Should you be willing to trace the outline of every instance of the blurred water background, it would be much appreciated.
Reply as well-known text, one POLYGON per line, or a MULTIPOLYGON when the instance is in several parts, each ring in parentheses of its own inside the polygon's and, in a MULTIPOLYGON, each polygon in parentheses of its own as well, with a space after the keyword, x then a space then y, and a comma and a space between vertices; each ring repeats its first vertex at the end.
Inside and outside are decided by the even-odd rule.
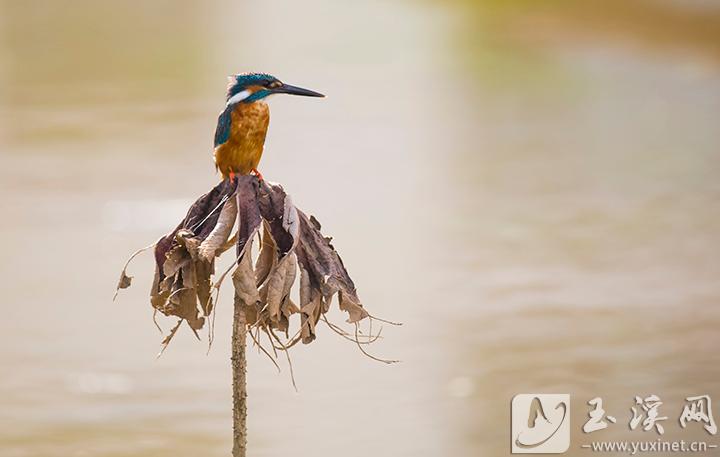
POLYGON ((216 115, 222 109, 226 74, 259 70, 329 95, 324 101, 279 96, 271 101, 272 122, 261 169, 268 180, 282 182, 299 206, 317 215, 341 252, 367 308, 379 316, 404 322, 402 328, 386 328, 373 353, 404 361, 388 367, 363 357, 355 346, 322 327, 317 341, 292 353, 299 394, 292 389, 286 365, 280 376, 260 353, 249 359, 249 422, 251 455, 438 456, 504 455, 510 452, 509 403, 518 392, 572 393, 572 455, 582 455, 584 402, 598 395, 619 424, 593 435, 593 439, 655 439, 655 435, 626 429, 634 395, 659 394, 668 419, 665 438, 714 439, 695 425, 682 430, 677 423, 685 396, 709 394, 719 400, 720 265, 720 3, 711 0, 362 2, 315 0, 300 2, 81 1, 71 2, 1 0, 0 5, 0 209, 3 215, 2 314, 0 325, 0 455, 7 457, 228 456, 231 439, 229 344, 231 309, 230 288, 221 297, 212 352, 183 328, 161 359, 155 359, 161 337, 152 323, 148 295, 153 265, 148 254, 130 266, 136 283, 113 304, 110 299, 126 255, 154 240, 181 219, 188 204, 216 182, 211 155, 216 115))

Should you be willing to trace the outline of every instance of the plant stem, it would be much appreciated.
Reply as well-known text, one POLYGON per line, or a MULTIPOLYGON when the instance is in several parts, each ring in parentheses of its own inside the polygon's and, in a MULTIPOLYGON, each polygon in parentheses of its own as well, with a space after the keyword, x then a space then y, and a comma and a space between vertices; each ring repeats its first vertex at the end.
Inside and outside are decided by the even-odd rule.
POLYGON ((232 457, 246 457, 247 437, 247 428, 246 424, 247 414, 247 406, 246 371, 247 367, 246 354, 246 340, 247 328, 244 310, 244 304, 238 295, 235 293, 234 306, 231 363, 232 363, 233 383, 233 444, 232 457))

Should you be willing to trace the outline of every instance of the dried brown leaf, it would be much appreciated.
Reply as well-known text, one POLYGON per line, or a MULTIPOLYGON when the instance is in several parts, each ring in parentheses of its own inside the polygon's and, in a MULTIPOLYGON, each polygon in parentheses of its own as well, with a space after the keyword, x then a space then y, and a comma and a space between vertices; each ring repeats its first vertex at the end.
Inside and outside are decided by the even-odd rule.
POLYGON ((238 222, 238 231, 237 254, 240 256, 248 243, 256 233, 262 220, 258 206, 257 192, 258 186, 258 182, 257 178, 250 176, 240 176, 238 179, 236 199, 237 200, 238 222))
POLYGON ((341 259, 330 242, 330 238, 324 237, 320 231, 320 223, 313 217, 309 218, 303 212, 298 210, 299 224, 299 233, 300 241, 295 250, 299 263, 307 274, 309 287, 321 293, 325 303, 329 305, 330 300, 335 293, 339 293, 340 309, 349 312, 349 322, 356 322, 368 316, 358 298, 354 284, 343 264, 341 259))
POLYGON ((370 315, 367 312, 362 306, 361 304, 355 301, 355 297, 341 291, 338 292, 339 298, 339 308, 344 311, 348 312, 349 316, 347 323, 356 323, 370 315))
POLYGON ((263 309, 267 310, 272 325, 276 328, 286 331, 288 328, 287 316, 283 316, 281 312, 281 307, 288 297, 296 275, 296 261, 294 255, 286 255, 278 264, 269 275, 267 281, 262 285, 261 296, 264 301, 264 305, 263 309))
POLYGON ((322 296, 319 291, 311 286, 310 281, 310 277, 307 271, 301 267, 300 270, 300 302, 301 324, 301 337, 304 344, 312 342, 316 338, 315 327, 323 311, 322 300, 322 296))
POLYGON ((235 224, 237 217, 237 199, 231 196, 229 200, 224 204, 217 222, 215 226, 199 247, 199 256, 203 259, 209 262, 215 257, 218 250, 225 244, 229 237, 235 224))
POLYGON ((213 306, 211 295, 211 287, 212 289, 211 277, 214 272, 213 263, 202 260, 199 260, 194 263, 195 268, 196 280, 195 287, 199 303, 204 315, 207 316, 212 312, 213 306))
POLYGON ((297 238, 297 212, 291 200, 280 185, 268 183, 263 181, 258 191, 257 203, 261 216, 268 224, 269 229, 278 248, 279 258, 285 255, 295 246, 297 238))
POLYGON ((277 264, 278 257, 277 250, 277 246, 271 235, 267 221, 263 220, 263 233, 261 241, 260 251, 256 263, 255 268, 256 282, 258 286, 265 282, 270 272, 277 264))
POLYGON ((236 294, 246 306, 254 307, 261 302, 259 292, 255 282, 255 276, 252 268, 251 249, 246 249, 245 253, 241 258, 235 271, 232 276, 236 294))
POLYGON ((180 288, 173 292, 168 299, 167 309, 170 314, 180 317, 186 320, 192 329, 197 330, 203 327, 205 319, 201 317, 197 306, 196 295, 193 289, 185 288, 180 288))
POLYGON ((177 245, 168 252, 165 260, 162 265, 162 271, 165 277, 173 276, 192 260, 184 246, 177 245))
POLYGON ((117 286, 117 289, 125 289, 131 286, 132 281, 133 277, 127 275, 125 270, 124 269, 121 273, 117 286))

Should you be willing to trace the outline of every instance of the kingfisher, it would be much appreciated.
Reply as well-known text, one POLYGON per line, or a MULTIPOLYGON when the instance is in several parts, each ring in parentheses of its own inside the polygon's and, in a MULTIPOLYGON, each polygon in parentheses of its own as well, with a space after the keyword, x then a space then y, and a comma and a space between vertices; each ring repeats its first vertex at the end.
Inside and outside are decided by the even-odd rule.
POLYGON ((262 180, 262 175, 257 169, 262 155, 269 122, 269 108, 265 100, 272 94, 288 94, 313 97, 324 97, 323 94, 299 87, 286 84, 271 75, 263 73, 244 73, 230 76, 226 97, 226 106, 219 116, 214 139, 214 159, 216 167, 224 179, 234 179, 235 175, 246 175, 252 173, 262 180))

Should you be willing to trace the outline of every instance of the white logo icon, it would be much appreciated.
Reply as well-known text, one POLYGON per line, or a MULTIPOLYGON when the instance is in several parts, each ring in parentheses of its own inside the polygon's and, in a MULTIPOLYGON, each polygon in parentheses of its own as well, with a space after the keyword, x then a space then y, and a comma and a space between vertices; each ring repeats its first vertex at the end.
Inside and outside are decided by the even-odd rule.
POLYGON ((566 394, 519 394, 512 398, 511 411, 512 415, 511 440, 511 453, 558 454, 568 451, 570 443, 570 396, 566 394))

